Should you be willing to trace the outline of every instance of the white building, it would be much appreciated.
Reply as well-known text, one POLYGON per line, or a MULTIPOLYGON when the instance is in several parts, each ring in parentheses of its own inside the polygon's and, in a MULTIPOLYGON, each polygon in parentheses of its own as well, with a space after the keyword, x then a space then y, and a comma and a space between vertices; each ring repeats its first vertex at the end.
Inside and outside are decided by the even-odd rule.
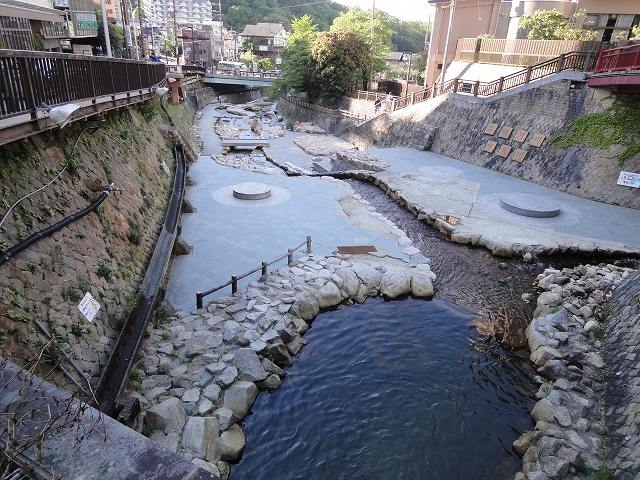
POLYGON ((175 12, 175 22, 178 27, 184 26, 188 27, 192 26, 197 27, 204 25, 211 25, 213 21, 212 16, 212 8, 210 0, 144 0, 148 6, 145 10, 150 10, 150 22, 153 22, 154 27, 163 28, 168 25, 172 30, 174 21, 174 10, 175 12))

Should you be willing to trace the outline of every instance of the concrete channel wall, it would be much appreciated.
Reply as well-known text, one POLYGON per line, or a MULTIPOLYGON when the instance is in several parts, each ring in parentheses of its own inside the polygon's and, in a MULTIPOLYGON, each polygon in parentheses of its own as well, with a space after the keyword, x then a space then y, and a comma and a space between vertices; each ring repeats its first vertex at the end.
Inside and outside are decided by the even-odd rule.
POLYGON ((615 477, 624 480, 637 480, 640 476, 640 298, 640 271, 615 290, 609 303, 611 310, 605 344, 607 362, 611 365, 606 390, 606 413, 608 433, 610 442, 609 465, 617 472, 615 477))
POLYGON ((547 80, 491 98, 484 99, 458 94, 440 96, 390 114, 383 114, 363 124, 348 129, 341 135, 347 140, 361 146, 376 145, 382 147, 405 146, 432 151, 542 185, 596 201, 640 209, 640 190, 616 185, 620 170, 640 172, 640 154, 620 164, 618 156, 624 149, 620 144, 604 149, 581 147, 556 148, 550 144, 550 139, 568 128, 573 119, 588 113, 605 111, 617 97, 604 90, 589 89, 583 81, 561 78, 547 80), (483 150, 489 140, 497 142, 493 152, 489 153, 483 150), (515 136, 519 129, 527 132, 526 140, 520 143, 515 136), (533 140, 536 133, 544 136, 541 147, 534 146, 533 140), (505 158, 497 154, 502 144, 511 149, 505 158), (519 162, 514 156, 516 149, 526 150, 524 158, 519 162), (483 133, 490 123, 498 125, 493 135, 483 133), (499 138, 503 127, 513 128, 506 138, 499 138))

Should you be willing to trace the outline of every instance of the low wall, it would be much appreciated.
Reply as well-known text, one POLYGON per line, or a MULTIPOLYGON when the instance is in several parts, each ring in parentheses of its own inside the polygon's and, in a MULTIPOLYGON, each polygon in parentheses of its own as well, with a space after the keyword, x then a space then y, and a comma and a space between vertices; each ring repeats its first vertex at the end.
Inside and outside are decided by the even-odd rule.
POLYGON ((608 318, 609 324, 604 347, 607 353, 607 362, 611 365, 606 393, 607 427, 610 441, 609 466, 617 472, 615 478, 623 480, 636 480, 640 471, 640 367, 639 361, 640 343, 640 271, 615 290, 609 302, 611 312, 608 318))
POLYGON ((361 146, 374 144, 382 147, 405 146, 429 150, 558 190, 593 200, 640 209, 640 190, 616 185, 620 169, 635 172, 640 171, 640 154, 628 160, 621 166, 617 156, 621 151, 620 144, 604 149, 585 147, 555 148, 548 140, 566 129, 574 118, 589 113, 603 111, 611 105, 614 97, 606 91, 586 88, 584 82, 548 79, 511 92, 506 92, 493 99, 481 99, 458 94, 440 96, 390 114, 383 114, 361 125, 347 129, 342 135, 346 139, 361 146), (526 141, 522 143, 515 138, 516 131, 521 129, 529 132, 526 141), (512 127, 513 131, 506 140, 498 137, 502 127, 512 127), (491 154, 482 149, 488 140, 495 141, 497 145, 491 154), (497 154, 501 145, 508 145, 512 151, 504 158, 497 154), (545 135, 541 147, 531 145, 535 134, 545 135), (522 161, 514 160, 515 149, 524 149, 527 153, 522 161), (490 123, 497 123, 497 129, 492 136, 483 133, 490 123))
POLYGON ((329 132, 334 132, 341 131, 346 128, 351 127, 357 124, 358 119, 349 117, 327 108, 311 105, 304 102, 291 100, 286 97, 280 97, 277 104, 278 110, 289 123, 300 122, 310 122, 319 126, 329 132))

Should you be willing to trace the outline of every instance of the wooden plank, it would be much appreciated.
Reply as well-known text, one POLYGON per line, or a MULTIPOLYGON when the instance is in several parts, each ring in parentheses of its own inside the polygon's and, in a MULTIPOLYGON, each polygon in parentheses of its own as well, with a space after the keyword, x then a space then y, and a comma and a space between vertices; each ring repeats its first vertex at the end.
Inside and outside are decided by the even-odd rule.
POLYGON ((359 254, 372 253, 377 252, 376 246, 372 246, 337 246, 338 253, 345 254, 359 254))

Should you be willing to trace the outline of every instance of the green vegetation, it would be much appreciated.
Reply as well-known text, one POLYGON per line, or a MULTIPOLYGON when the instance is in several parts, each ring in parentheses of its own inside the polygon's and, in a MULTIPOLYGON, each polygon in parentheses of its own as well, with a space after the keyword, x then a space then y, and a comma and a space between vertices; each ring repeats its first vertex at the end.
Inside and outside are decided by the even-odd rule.
POLYGON ((169 331, 165 330, 163 330, 160 334, 161 339, 165 341, 169 340, 171 336, 169 331))
POLYGON ((130 376, 130 380, 135 383, 139 383, 144 378, 144 374, 141 370, 137 369, 135 369, 131 372, 130 376))
POLYGON ((616 101, 613 105, 604 111, 585 115, 574 120, 568 131, 552 139, 552 144, 560 148, 578 145, 586 145, 597 148, 605 149, 614 145, 620 145, 625 148, 617 155, 620 165, 640 152, 640 101, 629 94, 624 99, 616 101))
MULTIPOLYGON (((110 43, 113 55, 116 56, 120 56, 124 53, 125 45, 124 30, 119 26, 110 22, 109 22, 108 27, 110 43)), ((97 28, 98 34, 94 44, 96 46, 100 46, 105 54, 106 54, 104 31, 100 9, 96 6, 97 28)))
POLYGON ((311 57, 313 61, 313 70, 314 76, 319 85, 320 94, 326 98, 336 97, 344 94, 355 82, 357 78, 369 65, 369 58, 368 45, 355 34, 345 28, 333 28, 328 32, 321 33, 314 43, 311 52, 311 57))
MULTIPOLYGON (((523 16, 520 20, 519 27, 528 31, 527 39, 533 39, 556 40, 593 40, 596 35, 596 31, 585 30, 578 28, 569 20, 564 17, 560 11, 554 9, 550 10, 539 10, 528 16, 523 16)), ((574 16, 573 21, 577 23, 578 17, 583 16, 584 12, 578 11, 574 16)))
POLYGON ((600 368, 600 374, 603 380, 604 380, 611 376, 611 372, 609 368, 605 366, 605 367, 600 368))
POLYGON ((72 303, 77 303, 82 299, 82 294, 77 290, 73 287, 69 286, 64 286, 61 291, 61 296, 64 301, 72 303))
POLYGON ((300 91, 308 89, 311 82, 310 74, 312 62, 311 57, 311 49, 318 34, 317 27, 310 16, 306 15, 298 19, 294 19, 292 23, 291 32, 287 38, 284 53, 284 80, 285 90, 288 91, 292 89, 300 91))
POLYGON ((594 472, 594 476, 596 480, 613 480, 614 478, 614 471, 606 465, 602 465, 598 470, 594 472))
POLYGON ((592 331, 595 337, 600 340, 604 339, 606 335, 607 325, 604 323, 599 323, 592 331))
POLYGON ((98 267, 96 273, 97 276, 103 278, 108 281, 112 280, 111 279, 112 271, 111 273, 111 268, 106 260, 101 260, 98 265, 98 267))
POLYGON ((640 25, 637 25, 633 27, 631 32, 630 39, 636 39, 634 40, 640 39, 640 25))

